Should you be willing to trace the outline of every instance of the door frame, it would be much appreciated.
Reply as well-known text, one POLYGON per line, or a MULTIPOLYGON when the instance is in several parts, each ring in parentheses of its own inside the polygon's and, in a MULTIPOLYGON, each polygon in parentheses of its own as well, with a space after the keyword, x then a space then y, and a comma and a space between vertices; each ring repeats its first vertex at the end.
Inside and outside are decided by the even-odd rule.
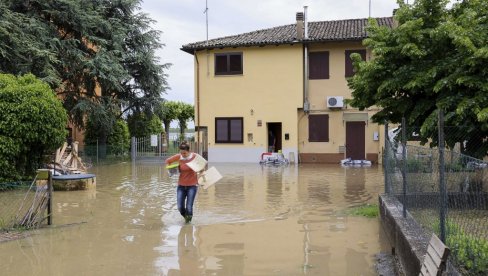
POLYGON ((278 150, 282 150, 282 122, 267 122, 266 125, 266 151, 268 151, 269 139, 269 134, 268 136, 269 131, 273 131, 272 132, 275 137, 276 141, 274 152, 278 152, 278 150))

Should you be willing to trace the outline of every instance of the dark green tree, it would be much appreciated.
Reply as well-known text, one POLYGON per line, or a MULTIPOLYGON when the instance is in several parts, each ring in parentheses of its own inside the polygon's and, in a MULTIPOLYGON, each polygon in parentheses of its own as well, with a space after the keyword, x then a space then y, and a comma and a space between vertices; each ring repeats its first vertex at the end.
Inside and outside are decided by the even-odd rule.
POLYGON ((85 1, 73 0, 29 0, 25 1, 3 0, 0 4, 0 72, 8 72, 14 74, 32 73, 50 84, 53 89, 62 97, 64 106, 68 111, 72 122, 84 129, 87 118, 98 131, 100 143, 105 143, 116 118, 120 117, 126 112, 130 113, 147 112, 153 109, 159 102, 167 84, 164 71, 170 64, 160 64, 155 54, 155 50, 163 46, 159 41, 160 33, 150 28, 153 21, 146 14, 139 12, 141 0, 89 0, 85 1))
POLYGON ((152 134, 159 134, 163 132, 162 123, 158 116, 152 114, 148 115, 144 113, 137 113, 139 114, 134 114, 128 117, 128 124, 131 137, 146 137, 152 134))
POLYGON ((488 69, 485 65, 488 61, 488 20, 486 16, 488 9, 488 2, 480 0, 465 0, 453 5, 451 9, 446 8, 448 0, 418 0, 411 6, 398 1, 400 7, 394 17, 398 25, 393 28, 381 27, 371 18, 368 30, 369 38, 364 41, 364 45, 371 49, 374 57, 369 62, 361 61, 360 55, 352 54, 356 73, 348 82, 352 92, 353 99, 348 102, 361 110, 375 105, 382 109, 371 118, 378 123, 388 122, 399 123, 404 115, 408 125, 420 127, 420 136, 424 144, 430 138, 434 147, 437 142, 437 116, 439 109, 445 112, 445 125, 451 127, 446 134, 446 144, 452 148, 457 141, 465 145, 463 149, 467 154, 478 157, 485 157, 488 151, 488 89, 486 82, 488 78, 488 69))
POLYGON ((115 124, 112 132, 108 138, 108 143, 110 147, 110 154, 119 155, 123 155, 128 154, 130 146, 130 136, 128 126, 126 122, 122 119, 118 119, 115 124))
POLYGON ((19 77, 0 73, 0 181, 13 180, 33 176, 35 171, 43 162, 44 155, 50 154, 64 142, 67 134, 65 128, 68 120, 66 112, 48 84, 38 79, 33 75, 27 75, 19 77))

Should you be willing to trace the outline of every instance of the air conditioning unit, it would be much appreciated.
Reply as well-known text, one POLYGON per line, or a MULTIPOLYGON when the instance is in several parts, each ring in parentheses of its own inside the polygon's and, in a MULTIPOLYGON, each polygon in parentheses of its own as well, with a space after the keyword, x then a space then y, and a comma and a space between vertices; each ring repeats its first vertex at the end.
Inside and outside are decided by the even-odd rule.
POLYGON ((330 108, 343 108, 344 106, 344 97, 342 96, 331 96, 327 97, 327 107, 330 108))

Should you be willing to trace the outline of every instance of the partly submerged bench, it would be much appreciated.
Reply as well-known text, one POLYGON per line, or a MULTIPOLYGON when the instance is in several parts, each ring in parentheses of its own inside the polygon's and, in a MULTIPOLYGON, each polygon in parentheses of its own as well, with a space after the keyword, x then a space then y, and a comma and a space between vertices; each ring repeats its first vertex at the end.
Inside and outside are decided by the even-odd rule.
POLYGON ((443 271, 445 271, 447 259, 450 251, 448 247, 433 233, 427 248, 427 252, 424 257, 419 276, 438 276, 442 275, 443 271))

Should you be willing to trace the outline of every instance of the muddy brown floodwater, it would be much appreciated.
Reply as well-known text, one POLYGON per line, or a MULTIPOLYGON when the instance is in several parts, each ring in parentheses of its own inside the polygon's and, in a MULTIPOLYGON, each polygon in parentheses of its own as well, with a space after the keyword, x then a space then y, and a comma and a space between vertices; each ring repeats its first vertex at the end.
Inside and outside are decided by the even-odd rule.
POLYGON ((348 208, 366 203, 376 203, 378 194, 383 191, 383 174, 381 168, 375 166, 367 168, 344 168, 339 165, 324 165, 300 164, 281 167, 270 167, 257 164, 214 164, 225 178, 207 190, 199 189, 195 204, 193 223, 185 225, 176 208, 175 185, 163 168, 154 164, 138 164, 124 163, 94 167, 91 172, 97 174, 97 189, 88 191, 54 192, 54 227, 37 230, 24 239, 0 243, 0 275, 374 275, 374 255, 387 248, 377 220, 347 215, 348 208))

